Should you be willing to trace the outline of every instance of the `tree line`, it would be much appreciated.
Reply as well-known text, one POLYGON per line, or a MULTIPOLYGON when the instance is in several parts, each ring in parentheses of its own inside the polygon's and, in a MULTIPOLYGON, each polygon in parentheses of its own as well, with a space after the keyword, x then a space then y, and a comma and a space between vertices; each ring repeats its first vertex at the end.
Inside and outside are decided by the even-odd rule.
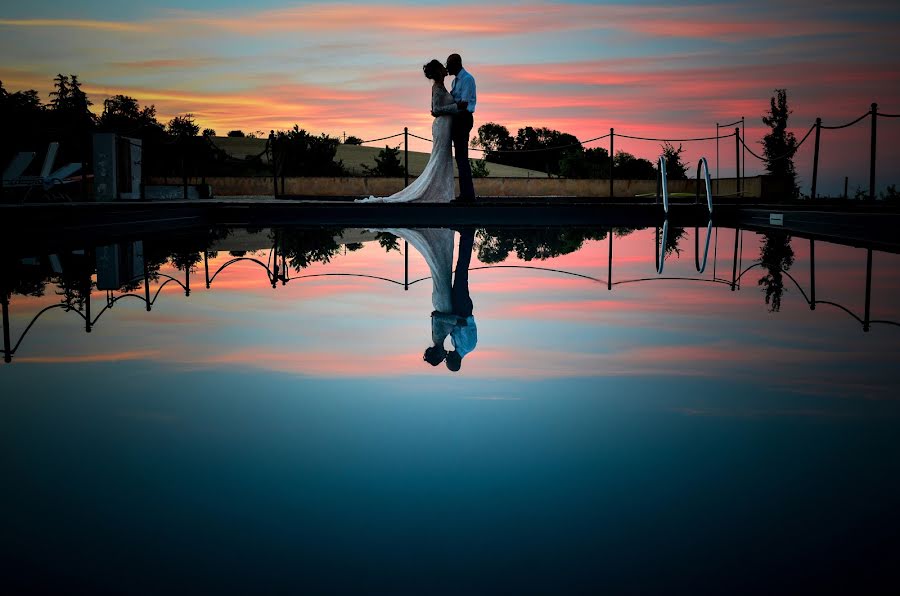
MULTIPOLYGON (((17 151, 44 151, 51 140, 60 142, 59 162, 82 162, 91 166, 90 138, 93 132, 109 132, 142 140, 144 147, 144 168, 149 175, 270 175, 273 168, 260 156, 236 160, 212 143, 213 129, 200 130, 192 114, 177 115, 166 123, 160 122, 154 105, 142 105, 133 97, 117 94, 104 101, 99 115, 95 113, 77 75, 57 74, 49 100, 45 105, 36 90, 7 91, 0 80, 0 164, 5 165, 17 151)), ((524 126, 513 136, 503 124, 489 122, 480 126, 471 144, 484 152, 483 160, 472 160, 476 176, 488 175, 490 163, 506 165, 544 172, 549 176, 606 179, 610 177, 610 157, 607 149, 600 147, 587 148, 572 134, 545 127, 524 126)), ((323 134, 315 135, 295 125, 292 129, 275 133, 275 146, 278 154, 275 163, 278 173, 291 176, 342 176, 351 173, 335 155, 341 139, 323 134)), ((772 130, 761 140, 767 174, 789 179, 794 196, 800 194, 792 155, 799 145, 795 135, 787 130, 790 111, 786 89, 776 89, 762 122, 772 130)), ((657 173, 655 162, 618 150, 611 161, 617 179, 656 179, 657 173)), ((376 176, 403 176, 398 149, 386 146, 365 174, 376 176)), ((660 146, 670 179, 687 179, 689 165, 682 160, 683 147, 665 143, 660 146)), ((362 139, 351 135, 343 140, 344 144, 359 145, 362 139)), ((229 137, 256 136, 234 130, 227 133, 229 137)))
MULTIPOLYGON (((100 113, 96 115, 77 75, 59 74, 55 77, 49 103, 44 103, 36 90, 10 91, 0 84, 0 167, 4 167, 18 151, 35 151, 40 157, 51 141, 60 142, 57 163, 75 162, 85 164, 88 172, 92 170, 92 133, 107 132, 142 141, 144 173, 151 176, 200 176, 271 175, 272 169, 262 155, 240 159, 232 157, 212 141, 215 131, 211 129, 201 131, 192 114, 179 115, 164 123, 159 120, 155 105, 141 105, 137 99, 123 94, 114 95, 104 101, 100 113)), ((291 130, 277 132, 274 139, 283 158, 276 161, 285 175, 300 176, 325 175, 346 175, 346 170, 335 156, 338 140, 323 134, 317 136, 295 126, 291 130)), ((254 137, 235 130, 228 133, 229 137, 254 137)))

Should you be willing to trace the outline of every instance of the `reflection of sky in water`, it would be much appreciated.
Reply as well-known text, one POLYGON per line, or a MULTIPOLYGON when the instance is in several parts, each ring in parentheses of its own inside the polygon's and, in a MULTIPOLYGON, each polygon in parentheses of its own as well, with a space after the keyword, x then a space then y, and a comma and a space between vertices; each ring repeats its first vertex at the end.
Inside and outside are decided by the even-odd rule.
MULTIPOLYGON (((766 575, 792 573, 785 586, 821 581, 859 583, 862 571, 883 572, 897 546, 898 463, 896 385, 900 328, 876 324, 868 334, 846 313, 821 303, 813 312, 789 279, 780 312, 769 312, 754 268, 734 293, 727 284, 660 280, 614 286, 543 271, 520 269, 476 270, 469 277, 480 342, 456 374, 421 361, 430 338, 431 286, 427 280, 409 287, 350 277, 312 277, 272 289, 261 267, 241 262, 227 269, 205 290, 202 261, 191 276, 191 297, 170 283, 148 314, 139 300, 118 302, 87 335, 79 317, 54 310, 34 325, 10 365, 0 367, 3 494, 5 547, 0 555, 37 574, 45 563, 76 580, 114 589, 128 576, 155 570, 139 592, 209 580, 219 587, 277 586, 424 590, 475 591, 496 580, 516 591, 599 586, 640 591, 707 581, 733 592, 766 585, 766 575)), ((866 251, 816 242, 816 299, 836 302, 863 316, 866 251)), ((301 273, 363 273, 403 280, 403 255, 371 243, 301 273)), ((655 277, 652 229, 614 239, 613 281, 655 277)), ((695 272, 691 235, 666 262, 664 276, 717 277, 731 282, 734 232, 722 229, 704 276, 695 272)), ((900 320, 899 255, 873 254, 872 319, 900 320)), ((602 239, 560 258, 522 263, 511 254, 502 264, 528 264, 607 279, 607 241, 602 239)), ((58 300, 50 286, 44 298, 12 297, 13 342, 37 310, 58 300)), ((809 240, 794 238, 791 273, 809 294, 809 240)), ((742 267, 759 259, 760 236, 743 232, 742 267)), ((430 275, 420 255, 410 254, 410 280, 430 275)), ((209 264, 213 270, 230 259, 225 248, 209 264)), ((95 313, 104 301, 95 291, 95 313)))

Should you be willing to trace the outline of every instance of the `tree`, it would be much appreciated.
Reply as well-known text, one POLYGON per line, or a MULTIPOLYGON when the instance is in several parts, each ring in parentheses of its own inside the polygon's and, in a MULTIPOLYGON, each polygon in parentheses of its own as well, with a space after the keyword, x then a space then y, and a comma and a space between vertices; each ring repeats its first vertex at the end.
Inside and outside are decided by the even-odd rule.
POLYGON ((193 114, 189 113, 182 116, 177 116, 168 122, 167 129, 169 134, 179 138, 192 137, 197 136, 201 128, 195 123, 193 114))
POLYGON ((70 93, 70 81, 69 77, 59 73, 54 79, 54 90, 50 94, 51 98, 50 105, 53 109, 64 109, 69 101, 70 93))
POLYGON ((54 80, 54 90, 50 94, 51 99, 48 108, 45 112, 46 118, 45 133, 51 141, 60 142, 57 162, 90 162, 90 134, 96 123, 96 116, 89 110, 92 104, 83 90, 76 74, 68 75, 58 74, 54 80))
POLYGON ((0 85, 0 129, 3 133, 0 137, 0 169, 4 168, 16 152, 25 150, 39 152, 46 151, 47 142, 58 139, 49 139, 48 111, 41 102, 40 96, 36 90, 9 92, 0 85))
POLYGON ((601 178, 609 178, 609 152, 604 148, 597 147, 579 152, 568 152, 560 162, 560 175, 569 178, 594 179, 601 178))
POLYGON ((280 174, 299 176, 342 176, 347 174, 342 161, 334 159, 339 140, 324 134, 317 136, 312 135, 295 124, 292 130, 276 132, 273 148, 280 174))
POLYGON ((234 138, 241 138, 245 137, 245 133, 243 131, 239 130, 232 130, 227 133, 227 137, 234 138))
POLYGON ((352 135, 344 138, 343 144, 348 145, 361 145, 363 141, 361 138, 352 135))
POLYGON ((504 159, 509 159, 508 155, 503 155, 497 152, 506 152, 514 150, 513 139, 506 127, 496 123, 490 122, 481 125, 478 129, 476 138, 472 139, 471 144, 472 148, 479 148, 484 150, 484 160, 491 161, 497 163, 504 163, 504 159))
POLYGON ((71 76, 70 95, 70 107, 77 113, 89 113, 89 107, 94 104, 89 99, 86 94, 81 88, 81 84, 77 75, 73 74, 71 76))
POLYGON ((205 128, 202 132, 202 136, 207 137, 212 137, 216 136, 216 132, 214 129, 210 128, 205 128))
POLYGON ((528 126, 518 130, 514 143, 514 149, 517 153, 511 154, 515 166, 530 169, 545 171, 549 175, 560 175, 560 164, 568 157, 582 152, 583 148, 577 138, 573 135, 544 127, 538 128, 528 126))
POLYGON ((786 89, 775 89, 775 96, 770 98, 770 112, 762 117, 762 122, 773 130, 766 134, 761 142, 763 146, 766 170, 771 175, 788 179, 792 190, 792 198, 799 196, 799 187, 796 180, 796 172, 793 161, 793 156, 798 146, 797 139, 793 133, 787 131, 788 116, 793 112, 789 109, 786 94, 786 89))
POLYGON ((99 120, 100 128, 104 130, 141 138, 147 138, 147 136, 162 137, 165 131, 163 126, 156 118, 156 112, 155 105, 141 107, 136 99, 123 95, 115 95, 104 101, 104 108, 99 120))
POLYGON ((683 163, 681 156, 684 150, 681 144, 676 148, 667 141, 661 147, 663 156, 665 160, 667 178, 671 180, 688 180, 687 171, 688 164, 683 163))
POLYGON ((642 158, 637 158, 631 154, 623 151, 619 151, 615 153, 614 163, 615 173, 616 179, 647 180, 654 180, 657 176, 657 171, 652 162, 642 158))
POLYGON ((384 149, 379 152, 375 159, 375 167, 371 167, 365 164, 362 166, 366 174, 370 176, 385 177, 401 177, 405 175, 405 168, 401 163, 399 157, 399 147, 393 148, 386 145, 384 149))

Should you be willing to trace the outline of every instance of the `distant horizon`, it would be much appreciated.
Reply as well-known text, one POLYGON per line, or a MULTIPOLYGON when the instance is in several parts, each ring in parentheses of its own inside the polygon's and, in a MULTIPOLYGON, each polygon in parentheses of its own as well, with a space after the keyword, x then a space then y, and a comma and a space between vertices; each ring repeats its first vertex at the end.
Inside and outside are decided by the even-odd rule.
MULTIPOLYGON (((430 130, 428 81, 421 75, 421 64, 457 51, 478 81, 479 100, 475 126, 491 121, 515 131, 524 126, 547 127, 587 139, 610 132, 665 138, 711 136, 717 124, 746 118, 746 143, 755 148, 766 130, 760 119, 775 88, 786 88, 792 110, 788 127, 800 138, 819 116, 828 124, 842 124, 863 114, 874 100, 884 112, 900 113, 900 44, 895 35, 900 16, 887 2, 852 6, 829 2, 761 3, 751 9, 736 3, 677 6, 663 1, 632 4, 533 1, 523 5, 463 4, 451 20, 445 7, 436 3, 370 2, 339 3, 265 1, 261 7, 191 0, 174 9, 163 5, 126 6, 98 0, 79 7, 53 0, 38 6, 10 6, 0 21, 0 49, 8 58, 0 69, 0 79, 9 91, 36 89, 46 103, 55 74, 78 74, 98 114, 106 97, 121 93, 157 107, 160 122, 190 112, 202 128, 251 132, 300 126, 311 132, 374 138, 402 131, 404 126, 425 137, 430 130)), ((869 122, 848 130, 823 132, 819 190, 827 195, 842 192, 844 175, 850 176, 850 192, 868 186, 869 122)), ((877 189, 900 180, 900 120, 879 122, 877 189)), ((615 147, 649 160, 658 154, 658 143, 617 139, 615 147)), ((685 143, 685 160, 694 166, 701 155, 715 162, 715 142, 685 143)), ((808 193, 812 155, 809 141, 795 159, 801 188, 808 193)), ((733 174, 734 143, 720 142, 721 176, 733 174)), ((761 163, 747 155, 746 176, 761 172, 761 163)), ((412 140, 411 149, 426 150, 425 142, 412 140)))

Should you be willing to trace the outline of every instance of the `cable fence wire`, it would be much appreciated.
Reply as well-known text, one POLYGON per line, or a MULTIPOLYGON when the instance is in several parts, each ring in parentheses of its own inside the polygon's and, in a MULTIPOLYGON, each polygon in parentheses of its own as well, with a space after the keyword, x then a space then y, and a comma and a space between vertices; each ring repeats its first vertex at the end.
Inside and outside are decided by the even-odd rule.
MULTIPOLYGON (((751 155, 762 161, 768 160, 753 151, 737 133, 732 132, 726 135, 684 138, 655 138, 615 133, 616 137, 632 140, 667 143, 682 142, 698 142, 731 138, 737 135, 740 142, 751 155)), ((608 133, 603 135, 575 143, 551 147, 532 149, 492 150, 477 147, 470 147, 469 150, 485 153, 498 154, 517 154, 556 151, 583 146, 589 143, 605 139, 612 135, 608 133)), ((871 110, 852 121, 845 124, 834 126, 821 125, 821 129, 836 130, 853 126, 872 114, 871 110)), ((785 154, 772 158, 773 161, 791 157, 804 143, 815 128, 814 123, 795 148, 785 154)), ((395 138, 403 135, 402 132, 393 135, 370 140, 362 141, 362 143, 370 143, 395 138)), ((410 137, 432 143, 434 140, 411 133, 408 133, 410 137)), ((891 114, 878 112, 876 116, 890 118, 899 118, 900 114, 891 114)), ((742 119, 731 123, 716 125, 720 128, 730 127, 742 123, 742 119)))
POLYGON ((242 158, 236 157, 232 155, 225 149, 218 145, 208 136, 204 136, 208 143, 215 149, 221 152, 230 160, 239 163, 243 163, 257 159, 269 153, 269 146, 270 142, 267 138, 262 151, 254 155, 247 155, 242 158))
POLYGON ((395 138, 401 136, 403 136, 404 132, 401 132, 396 134, 384 137, 368 140, 361 141, 361 143, 360 144, 376 142, 390 139, 395 138))
MULTIPOLYGON (((861 121, 872 114, 870 110, 858 118, 848 123, 842 125, 832 126, 828 126, 822 125, 820 128, 830 130, 836 130, 846 128, 854 125, 861 121)), ((883 114, 877 114, 880 116, 883 114)))
POLYGON ((470 150, 479 151, 484 153, 499 154, 513 154, 532 153, 562 150, 577 147, 582 147, 587 144, 595 141, 604 139, 609 137, 610 133, 607 134, 575 143, 557 146, 534 149, 493 150, 489 150, 477 147, 470 147, 470 150))
POLYGON ((757 154, 748 146, 740 136, 737 136, 741 144, 751 155, 762 161, 775 161, 791 157, 794 155, 809 137, 813 130, 815 130, 815 124, 810 127, 810 128, 798 144, 791 150, 781 155, 771 158, 766 158, 757 154))
POLYGON ((675 142, 682 142, 703 141, 721 139, 734 137, 735 133, 733 132, 727 135, 720 135, 705 137, 673 139, 651 138, 634 136, 616 133, 616 137, 643 141, 664 142, 670 143, 675 142))

